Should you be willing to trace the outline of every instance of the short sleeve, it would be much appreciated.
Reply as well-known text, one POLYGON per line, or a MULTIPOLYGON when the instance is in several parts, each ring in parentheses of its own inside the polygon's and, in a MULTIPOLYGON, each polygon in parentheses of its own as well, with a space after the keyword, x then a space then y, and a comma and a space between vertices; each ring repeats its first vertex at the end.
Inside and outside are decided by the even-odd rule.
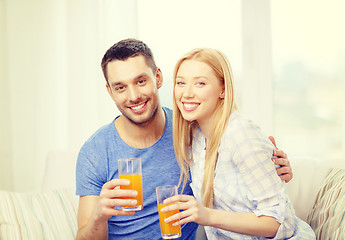
POLYGON ((106 172, 106 159, 103 159, 99 156, 90 143, 86 143, 81 149, 79 153, 77 162, 76 171, 76 194, 81 196, 84 195, 99 195, 102 188, 103 184, 107 181, 105 177, 107 176, 106 172))

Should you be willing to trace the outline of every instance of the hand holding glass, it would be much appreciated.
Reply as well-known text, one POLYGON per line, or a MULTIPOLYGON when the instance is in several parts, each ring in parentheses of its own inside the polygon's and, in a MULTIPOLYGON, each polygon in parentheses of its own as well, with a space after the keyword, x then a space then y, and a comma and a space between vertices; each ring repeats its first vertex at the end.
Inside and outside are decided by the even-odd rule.
MULTIPOLYGON (((122 186, 119 188, 123 189, 130 190, 136 190, 139 194, 135 197, 130 198, 133 199, 137 200, 137 205, 133 207, 134 206, 126 206, 122 207, 122 210, 127 211, 138 211, 143 209, 143 203, 142 182, 142 175, 141 158, 130 158, 126 159, 119 159, 118 162, 118 166, 119 178, 122 179, 127 179, 130 181, 130 185, 126 186, 122 186)), ((127 200, 130 197, 126 197, 127 200)))
POLYGON ((179 210, 177 210, 166 212, 161 212, 161 209, 169 205, 163 203, 165 199, 169 198, 178 194, 178 189, 176 185, 167 185, 165 186, 160 186, 156 188, 157 202, 159 215, 160 225, 162 237, 164 239, 170 239, 177 238, 181 236, 181 226, 173 226, 172 224, 177 221, 166 223, 165 224, 164 220, 169 217, 178 213, 179 213, 179 210))

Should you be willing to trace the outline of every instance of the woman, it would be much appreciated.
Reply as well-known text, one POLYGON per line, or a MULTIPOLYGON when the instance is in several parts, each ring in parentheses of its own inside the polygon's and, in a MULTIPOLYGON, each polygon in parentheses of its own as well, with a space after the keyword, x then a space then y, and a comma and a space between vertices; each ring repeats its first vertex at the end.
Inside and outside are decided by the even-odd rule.
POLYGON ((226 56, 217 50, 209 49, 195 49, 184 56, 177 62, 174 74, 174 109, 173 123, 175 152, 181 168, 181 178, 185 186, 188 175, 190 169, 192 181, 192 187, 195 197, 185 195, 181 195, 170 198, 165 203, 176 203, 167 207, 162 211, 168 211, 176 209, 185 210, 165 220, 168 222, 179 220, 173 225, 179 225, 189 222, 195 222, 204 226, 208 239, 261 239, 265 238, 284 239, 315 239, 314 233, 310 226, 295 216, 293 208, 288 198, 284 185, 275 172, 275 167, 271 160, 274 147, 253 122, 242 117, 237 110, 234 98, 233 79, 231 68, 226 56))

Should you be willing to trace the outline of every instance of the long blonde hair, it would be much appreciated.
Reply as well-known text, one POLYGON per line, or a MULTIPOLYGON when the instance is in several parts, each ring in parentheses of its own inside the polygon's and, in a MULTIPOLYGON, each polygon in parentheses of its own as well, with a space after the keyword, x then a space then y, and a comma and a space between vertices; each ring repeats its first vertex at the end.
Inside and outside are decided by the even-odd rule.
MULTIPOLYGON (((174 72, 174 86, 176 83, 176 79, 177 73, 182 63, 186 60, 196 60, 205 63, 212 68, 217 77, 224 85, 225 93, 223 99, 219 97, 218 105, 214 113, 214 118, 218 120, 214 122, 212 128, 214 133, 209 140, 207 138, 207 144, 205 160, 205 169, 202 187, 202 203, 207 207, 213 208, 213 196, 214 174, 218 158, 218 150, 222 136, 224 132, 232 111, 237 108, 234 99, 233 76, 230 64, 226 56, 218 50, 205 48, 199 48, 186 53, 176 64, 174 72)), ((183 183, 183 188, 184 188, 189 177, 189 166, 193 160, 192 151, 193 130, 197 124, 196 122, 189 122, 184 119, 178 107, 174 96, 173 102, 173 139, 176 157, 181 169, 180 181, 179 184, 183 183)), ((174 89, 174 94, 175 96, 175 87, 174 89)))

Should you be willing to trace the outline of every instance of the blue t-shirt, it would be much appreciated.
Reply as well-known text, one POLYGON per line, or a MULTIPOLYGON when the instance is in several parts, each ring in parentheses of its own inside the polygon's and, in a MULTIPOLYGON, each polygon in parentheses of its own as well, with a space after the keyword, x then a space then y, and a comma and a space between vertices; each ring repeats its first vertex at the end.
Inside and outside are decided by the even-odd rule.
MULTIPOLYGON (((132 216, 113 216, 108 221, 109 239, 162 239, 161 237, 155 188, 161 185, 178 185, 180 173, 180 169, 176 160, 173 146, 172 127, 172 110, 163 107, 166 117, 166 128, 161 138, 152 146, 147 148, 141 149, 134 148, 126 144, 120 137, 115 127, 114 120, 109 124, 102 127, 85 142, 81 149, 78 157, 76 175, 76 195, 99 195, 103 185, 112 179, 119 178, 118 171, 117 160, 121 158, 137 157, 141 157, 142 161, 143 195, 143 210, 137 212, 132 216)), ((194 223, 189 223, 182 226, 182 235, 179 239, 193 239, 198 225, 194 223)), ((184 194, 192 195, 192 191, 188 183, 184 190, 184 194)))

